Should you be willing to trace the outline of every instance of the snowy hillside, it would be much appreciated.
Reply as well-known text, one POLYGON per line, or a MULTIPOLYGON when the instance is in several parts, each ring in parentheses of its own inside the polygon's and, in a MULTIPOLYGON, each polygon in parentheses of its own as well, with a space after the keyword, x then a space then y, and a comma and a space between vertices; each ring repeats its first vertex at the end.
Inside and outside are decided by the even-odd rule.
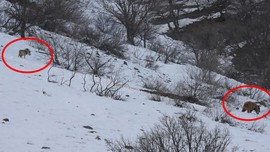
MULTIPOLYGON (((84 92, 82 86, 82 74, 77 74, 72 86, 63 85, 47 82, 47 69, 39 73, 26 75, 17 73, 8 69, 1 61, 0 68, 0 95, 1 99, 0 104, 0 152, 29 151, 27 152, 48 151, 60 152, 58 151, 103 152, 107 151, 106 140, 116 140, 123 136, 133 140, 144 130, 148 130, 164 115, 172 116, 176 114, 185 112, 185 108, 174 107, 172 102, 164 97, 163 102, 156 102, 149 100, 149 94, 139 91, 143 84, 141 77, 151 79, 150 75, 155 77, 162 76, 163 79, 170 79, 170 82, 176 82, 176 79, 184 75, 185 70, 189 65, 164 64, 160 63, 161 68, 157 72, 144 68, 139 63, 128 61, 128 65, 123 65, 122 72, 126 74, 125 79, 129 80, 128 84, 120 91, 126 101, 118 101, 104 97, 100 97, 92 93, 84 92), (175 75, 175 70, 180 71, 179 75, 175 75)), ((223 126, 230 130, 232 137, 232 146, 239 146, 238 151, 251 151, 266 152, 270 151, 269 139, 270 135, 270 123, 269 118, 259 121, 266 126, 264 133, 257 133, 238 126, 232 127, 226 124, 223 126)), ((12 45, 5 53, 5 59, 11 65, 19 69, 34 69, 43 66, 47 62, 40 59, 42 56, 33 48, 24 42, 12 45), (32 49, 32 55, 22 59, 17 57, 18 50, 26 47, 32 49)), ((223 125, 214 121, 203 112, 205 108, 194 104, 191 104, 197 112, 197 116, 201 119, 210 127, 223 125)), ((56 79, 64 79, 70 72, 57 68, 53 68, 56 79)), ((8 42, 17 38, 1 33, 0 38, 1 49, 8 42)), ((116 60, 115 65, 121 67, 124 61, 116 60)))
POLYGON ((269 26, 270 4, 267 0, 254 1, 244 0, 240 2, 232 0, 170 0, 166 1, 100 0, 83 0, 77 1, 55 0, 24 0, 0 0, 0 152, 123 152, 167 151, 172 152, 202 151, 209 152, 270 152, 270 97, 269 88, 270 78, 269 57, 270 39, 269 26), (51 64, 49 48, 40 43, 22 40, 5 46, 19 37, 35 37, 49 44, 55 54, 51 64), (249 84, 261 86, 266 89, 256 87, 234 88, 249 84), (240 121, 233 118, 250 119, 263 118, 256 121, 240 121), (34 73, 28 73, 42 68, 48 65, 47 69, 34 73), (28 71, 27 75, 14 71, 28 71))

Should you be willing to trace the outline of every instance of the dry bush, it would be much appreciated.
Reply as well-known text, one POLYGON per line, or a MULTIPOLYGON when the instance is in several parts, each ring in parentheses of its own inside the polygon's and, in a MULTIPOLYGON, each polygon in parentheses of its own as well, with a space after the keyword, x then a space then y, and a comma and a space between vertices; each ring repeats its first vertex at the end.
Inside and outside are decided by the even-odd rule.
POLYGON ((224 111, 224 110, 218 107, 207 107, 204 111, 207 116, 208 116, 214 120, 214 121, 226 124, 229 124, 231 126, 236 126, 236 124, 231 117, 228 116, 224 111))
POLYGON ((71 32, 71 37, 72 37, 83 43, 85 43, 89 45, 94 46, 99 49, 104 51, 107 54, 113 55, 120 58, 125 58, 124 53, 122 45, 124 41, 123 36, 123 29, 116 23, 110 18, 103 14, 101 14, 94 20, 92 20, 79 25, 74 26, 71 32))
POLYGON ((110 151, 115 152, 127 151, 132 152, 156 152, 160 151, 169 152, 196 152, 200 151, 211 152, 226 152, 230 143, 230 132, 226 129, 221 129, 219 126, 212 130, 207 129, 205 125, 202 121, 197 119, 194 113, 190 112, 186 114, 184 114, 179 117, 170 117, 166 116, 161 119, 159 124, 155 125, 150 131, 144 131, 142 135, 139 135, 136 141, 132 142, 123 138, 121 140, 113 142, 107 142, 108 147, 110 151))
MULTIPOLYGON (((58 67, 63 68, 67 70, 72 71, 72 73, 68 80, 64 80, 64 77, 62 78, 61 85, 67 83, 69 87, 70 86, 71 86, 73 78, 74 78, 77 73, 77 72, 81 72, 83 71, 86 64, 84 59, 87 51, 86 50, 86 46, 78 42, 75 42, 70 39, 62 37, 63 38, 59 38, 55 35, 50 34, 46 32, 39 30, 37 30, 34 34, 36 38, 37 37, 47 42, 51 47, 54 53, 53 64, 54 67, 58 67)), ((38 49, 38 53, 43 54, 44 54, 43 58, 49 58, 50 54, 48 48, 42 44, 40 43, 34 43, 36 42, 30 44, 34 47, 38 49)), ((50 78, 50 74, 51 68, 48 72, 48 81, 51 82, 50 78)))
POLYGON ((95 53, 91 52, 92 53, 87 53, 85 57, 85 59, 86 63, 89 68, 90 73, 94 75, 101 76, 105 74, 105 71, 106 69, 111 67, 112 66, 111 63, 111 59, 107 59, 105 60, 101 58, 100 54, 96 51, 95 53))
MULTIPOLYGON (((42 31, 36 31, 34 34, 34 36, 44 41, 50 45, 54 53, 53 64, 54 62, 55 66, 62 66, 66 63, 65 62, 66 59, 62 58, 62 54, 66 51, 66 47, 70 44, 72 43, 70 39, 66 39, 63 37, 59 38, 58 36, 42 31)), ((35 48, 39 49, 39 53, 45 54, 49 56, 50 54, 48 50, 45 46, 40 43, 36 43, 36 44, 35 48)))
POLYGON ((181 108, 193 109, 191 108, 193 108, 191 104, 189 104, 185 101, 183 101, 179 99, 175 99, 173 100, 174 102, 174 106, 181 108))
POLYGON ((152 90, 154 90, 161 93, 167 92, 170 90, 166 87, 168 86, 160 79, 154 79, 153 81, 149 80, 144 83, 144 88, 152 90))
POLYGON ((228 105, 240 105, 240 103, 238 97, 235 93, 230 93, 227 97, 225 101, 228 105))
POLYGON ((157 33, 158 33, 158 27, 151 24, 150 22, 150 21, 143 24, 142 25, 139 32, 138 36, 139 38, 143 43, 143 47, 146 48, 147 46, 147 41, 150 41, 155 38, 157 33))
POLYGON ((98 38, 95 43, 94 46, 106 52, 106 53, 114 55, 120 58, 125 58, 122 45, 124 41, 123 36, 124 35, 122 26, 120 26, 111 18, 101 13, 95 21, 95 27, 98 38))
POLYGON ((156 71, 159 67, 156 63, 156 61, 154 57, 150 55, 147 55, 144 60, 145 60, 145 64, 146 63, 145 67, 153 70, 156 71))
POLYGON ((190 69, 187 71, 188 77, 183 81, 178 83, 175 89, 174 89, 176 94, 182 95, 185 96, 189 96, 205 100, 206 99, 213 97, 216 93, 217 88, 219 83, 217 79, 216 81, 216 75, 212 72, 207 70, 199 69, 190 69))
MULTIPOLYGON (((126 85, 127 81, 123 82, 121 78, 115 73, 114 73, 111 75, 106 77, 106 78, 96 75, 92 74, 90 79, 89 92, 95 93, 99 96, 102 96, 109 97, 116 100, 124 100, 119 92, 122 88, 126 85)), ((86 84, 87 86, 87 80, 89 80, 87 76, 87 74, 86 73, 83 77, 83 85, 84 91, 87 91, 86 84)))
POLYGON ((256 122, 253 122, 252 124, 248 126, 248 130, 253 131, 259 133, 264 133, 265 131, 266 125, 264 124, 260 124, 256 122))
POLYGON ((259 101, 263 99, 264 99, 264 98, 266 94, 267 93, 262 92, 261 90, 252 88, 249 88, 245 89, 241 89, 240 92, 241 95, 248 97, 251 99, 253 99, 259 101))
POLYGON ((160 95, 152 94, 151 94, 149 98, 151 100, 159 102, 161 101, 161 96, 160 95))
POLYGON ((231 84, 228 78, 225 78, 225 82, 224 82, 223 86, 225 89, 230 90, 235 87, 232 83, 231 84))
POLYGON ((157 60, 161 60, 162 61, 166 64, 170 62, 175 62, 175 60, 177 60, 178 55, 180 51, 178 47, 177 47, 172 44, 162 44, 162 42, 158 41, 153 41, 150 47, 150 49, 160 54, 159 55, 157 59, 157 60))

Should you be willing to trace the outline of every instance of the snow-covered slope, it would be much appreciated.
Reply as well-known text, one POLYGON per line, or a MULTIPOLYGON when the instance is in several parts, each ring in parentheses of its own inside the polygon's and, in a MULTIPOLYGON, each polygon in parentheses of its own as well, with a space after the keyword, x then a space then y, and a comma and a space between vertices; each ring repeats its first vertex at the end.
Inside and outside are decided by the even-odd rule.
MULTIPOLYGON (((100 97, 88 92, 84 92, 82 86, 82 75, 78 73, 71 87, 47 82, 47 69, 39 73, 26 75, 17 73, 5 67, 1 61, 0 64, 0 152, 14 152, 23 151, 27 152, 48 151, 59 152, 63 151, 68 152, 107 152, 105 140, 119 139, 122 135, 128 138, 133 139, 144 130, 146 130, 158 122, 158 119, 164 115, 171 115, 185 111, 185 109, 176 107, 168 100, 165 102, 155 102, 148 99, 149 95, 138 90, 144 84, 139 82, 143 79, 136 75, 141 75, 145 78, 150 78, 151 75, 171 79, 171 84, 175 83, 176 79, 184 75, 184 70, 188 66, 171 64, 167 65, 159 63, 161 67, 157 72, 144 68, 139 63, 128 61, 128 67, 123 66, 121 70, 126 74, 125 78, 130 80, 127 86, 121 91, 127 101, 117 101, 104 97, 100 97), (175 70, 180 70, 179 74, 175 76, 175 70), (133 68, 135 67, 139 68, 139 72, 133 68)), ((266 127, 264 134, 254 132, 236 127, 232 127, 225 125, 231 131, 232 137, 232 145, 239 145, 239 151, 245 150, 250 151, 266 152, 270 151, 270 145, 268 144, 270 136, 270 124, 269 119, 263 120, 266 127)), ((21 59, 17 57, 18 50, 26 47, 33 49, 24 42, 13 45, 5 52, 5 57, 8 63, 16 68, 27 69, 39 68, 45 64, 47 60, 40 60, 41 56, 33 50, 32 56, 26 56, 26 59, 21 59)), ((204 114, 204 107, 193 105, 198 112, 198 116, 210 127, 217 125, 219 124, 204 114)), ((4 46, 8 42, 17 38, 1 33, 0 36, 0 45, 4 46)), ((54 68, 55 75, 60 79, 71 73, 62 69, 54 68)), ((116 65, 120 68, 123 61, 117 60, 116 65)))

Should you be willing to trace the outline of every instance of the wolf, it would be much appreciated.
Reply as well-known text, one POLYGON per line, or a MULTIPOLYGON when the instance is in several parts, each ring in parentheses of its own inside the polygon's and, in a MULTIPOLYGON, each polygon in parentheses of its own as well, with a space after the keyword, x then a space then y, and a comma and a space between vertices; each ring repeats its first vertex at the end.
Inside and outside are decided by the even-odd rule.
POLYGON ((25 58, 26 55, 30 55, 29 56, 31 55, 31 51, 27 48, 25 49, 19 50, 18 57, 22 58, 23 56, 25 58))

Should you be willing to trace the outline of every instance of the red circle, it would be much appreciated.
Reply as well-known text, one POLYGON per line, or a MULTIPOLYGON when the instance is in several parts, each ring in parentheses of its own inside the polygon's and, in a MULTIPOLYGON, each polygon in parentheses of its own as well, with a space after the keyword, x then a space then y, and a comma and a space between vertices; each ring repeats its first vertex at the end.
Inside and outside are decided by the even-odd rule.
POLYGON ((249 118, 251 119, 245 118, 240 118, 232 114, 226 109, 225 102, 226 98, 228 97, 231 92, 232 94, 232 92, 242 88, 255 88, 260 90, 264 92, 270 96, 270 93, 265 89, 258 86, 250 85, 241 85, 243 86, 239 86, 232 89, 228 91, 225 95, 222 100, 222 106, 225 112, 231 117, 238 120, 243 121, 254 121, 259 120, 266 117, 266 116, 270 114, 270 109, 268 112, 261 116, 256 118, 249 118))
POLYGON ((44 41, 37 38, 29 37, 27 38, 19 38, 14 40, 10 42, 3 48, 2 52, 1 56, 2 54, 2 60, 5 65, 6 66, 10 69, 16 72, 26 74, 30 74, 34 73, 39 72, 45 69, 52 63, 54 55, 54 53, 52 49, 49 44, 48 44, 44 41), (27 71, 19 70, 12 67, 8 64, 7 63, 4 58, 4 52, 6 51, 7 47, 14 43, 18 41, 22 41, 20 40, 29 40, 36 41, 43 44, 44 45, 49 49, 50 53, 50 59, 48 63, 43 67, 39 69, 35 70, 27 71))

